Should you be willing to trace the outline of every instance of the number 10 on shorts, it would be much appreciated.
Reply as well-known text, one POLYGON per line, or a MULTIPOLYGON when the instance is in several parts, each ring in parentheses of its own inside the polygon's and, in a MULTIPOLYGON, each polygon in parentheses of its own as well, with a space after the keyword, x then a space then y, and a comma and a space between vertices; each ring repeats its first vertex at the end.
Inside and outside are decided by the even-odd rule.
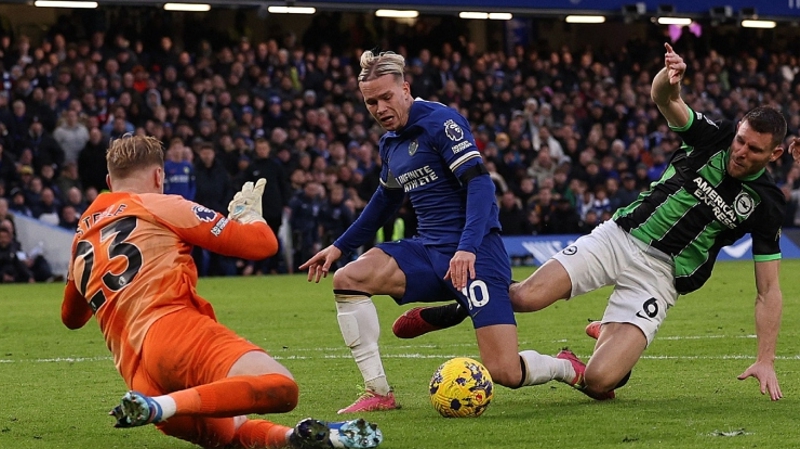
POLYGON ((475 280, 462 290, 463 295, 467 298, 470 310, 484 306, 489 302, 489 292, 486 283, 480 280, 475 280))

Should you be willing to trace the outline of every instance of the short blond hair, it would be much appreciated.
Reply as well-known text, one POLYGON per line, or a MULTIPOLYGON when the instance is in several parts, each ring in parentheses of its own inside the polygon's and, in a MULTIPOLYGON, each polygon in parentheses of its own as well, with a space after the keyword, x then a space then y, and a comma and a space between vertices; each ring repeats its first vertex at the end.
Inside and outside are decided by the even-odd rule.
POLYGON ((370 81, 381 77, 388 74, 393 75, 397 81, 404 79, 405 60, 403 56, 390 51, 382 52, 376 55, 372 51, 368 50, 361 54, 360 65, 362 69, 358 77, 358 82, 370 81))
POLYGON ((112 141, 106 155, 107 165, 110 176, 117 178, 127 178, 133 173, 141 169, 155 165, 163 168, 164 164, 164 151, 162 142, 151 136, 144 136, 127 134, 122 137, 112 141))

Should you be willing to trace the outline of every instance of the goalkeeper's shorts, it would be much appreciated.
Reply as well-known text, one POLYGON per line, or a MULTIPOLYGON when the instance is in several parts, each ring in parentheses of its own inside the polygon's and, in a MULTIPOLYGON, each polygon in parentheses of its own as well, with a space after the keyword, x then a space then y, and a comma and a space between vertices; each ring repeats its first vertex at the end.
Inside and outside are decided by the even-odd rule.
POLYGON ((130 388, 150 396, 164 394, 213 382, 225 378, 236 361, 245 354, 252 351, 266 352, 260 347, 237 335, 231 330, 211 318, 192 309, 187 308, 166 315, 152 324, 147 333, 141 352, 140 364, 132 379, 125 379, 130 388))

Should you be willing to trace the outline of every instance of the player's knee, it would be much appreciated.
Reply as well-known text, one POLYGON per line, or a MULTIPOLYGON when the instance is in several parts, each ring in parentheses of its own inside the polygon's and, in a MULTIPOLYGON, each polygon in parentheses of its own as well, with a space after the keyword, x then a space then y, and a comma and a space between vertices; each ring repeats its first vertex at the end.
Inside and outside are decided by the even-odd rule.
POLYGON ((362 275, 360 270, 356 263, 352 263, 341 268, 334 273, 333 278, 333 288, 341 290, 359 290, 363 288, 363 282, 366 277, 362 275))
POLYGON ((621 379, 611 373, 595 369, 593 370, 588 366, 584 376, 584 381, 587 389, 597 393, 604 393, 614 389, 621 379))
POLYGON ((521 382, 521 370, 518 360, 513 363, 508 363, 485 361, 483 362, 489 372, 494 383, 510 388, 516 388, 520 386, 521 382))
POLYGON ((545 289, 544 284, 540 285, 540 281, 535 279, 529 279, 522 283, 518 283, 512 284, 509 290, 509 295, 514 312, 534 312, 542 309, 546 306, 539 296, 545 289))
POLYGON ((259 408, 253 412, 263 414, 270 413, 285 413, 291 411, 297 406, 299 398, 299 388, 296 382, 291 378, 278 374, 269 374, 261 377, 265 377, 264 389, 256 395, 259 399, 259 408))

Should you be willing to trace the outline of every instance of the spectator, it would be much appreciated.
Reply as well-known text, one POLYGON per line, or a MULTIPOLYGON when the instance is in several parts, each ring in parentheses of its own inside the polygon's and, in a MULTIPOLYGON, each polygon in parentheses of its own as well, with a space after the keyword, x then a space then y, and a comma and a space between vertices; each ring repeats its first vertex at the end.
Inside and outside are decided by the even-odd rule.
POLYGON ((197 187, 195 197, 195 201, 211 209, 224 214, 227 213, 227 206, 233 196, 233 191, 230 177, 221 163, 216 157, 216 152, 213 146, 210 142, 205 142, 200 145, 199 152, 199 157, 195 164, 195 179, 197 187))
POLYGON ((53 190, 47 187, 43 187, 40 196, 39 200, 33 207, 35 217, 42 222, 54 226, 58 226, 60 219, 60 205, 55 197, 53 190))
POLYGON ((85 125, 79 122, 77 111, 69 109, 63 112, 60 123, 55 129, 53 133, 53 137, 63 150, 65 163, 76 163, 80 153, 90 139, 89 132, 85 125))
POLYGON ((59 221, 58 226, 73 232, 77 229, 78 224, 80 215, 72 205, 67 204, 62 208, 59 221))
POLYGON ((585 218, 580 220, 579 231, 580 234, 589 234, 601 221, 598 215, 596 210, 592 209, 592 210, 587 211, 585 218))
POLYGON ((12 105, 12 112, 6 124, 6 127, 10 136, 10 142, 16 154, 19 155, 24 145, 30 126, 31 120, 27 113, 27 107, 24 101, 20 100, 15 100, 12 105))
POLYGON ((322 242, 320 228, 320 213, 324 206, 322 195, 324 191, 318 182, 307 182, 303 191, 291 200, 289 206, 291 211, 290 220, 295 252, 293 256, 296 265, 307 260, 322 248, 322 242))
POLYGON ((22 145, 32 151, 34 167, 38 172, 43 165, 53 165, 60 168, 63 164, 64 160, 64 154, 63 150, 49 132, 45 130, 38 116, 34 116, 31 120, 30 127, 22 145))
POLYGON ((636 188, 636 178, 630 173, 622 173, 622 185, 617 192, 613 199, 618 205, 618 207, 625 207, 634 202, 640 193, 640 190, 636 188))
POLYGON ((12 241, 12 247, 17 251, 17 257, 24 265, 28 272, 32 274, 34 282, 50 282, 56 280, 64 280, 62 275, 54 275, 52 271, 49 263, 44 256, 44 252, 43 243, 41 242, 36 246, 26 253, 17 239, 14 224, 13 222, 7 220, 0 222, 0 228, 6 228, 10 233, 12 241))
POLYGON ((549 231, 548 228, 551 215, 555 207, 555 205, 552 192, 548 190, 540 190, 539 194, 536 197, 536 201, 532 204, 531 209, 536 212, 540 219, 542 228, 549 233, 554 233, 549 231))
POLYGON ((31 209, 26 200, 26 197, 24 192, 20 187, 16 187, 11 190, 10 194, 11 198, 11 203, 9 206, 10 211, 17 215, 33 218, 33 213, 31 209))
POLYGON ((594 198, 593 202, 592 209, 596 211, 597 216, 601 216, 604 212, 608 212, 612 211, 611 203, 609 198, 608 193, 604 185, 597 185, 594 191, 594 198))
POLYGON ((523 233, 523 227, 525 216, 519 200, 510 189, 502 194, 499 204, 499 220, 502 227, 502 231, 503 235, 519 235, 523 233))
POLYGON ((55 168, 51 165, 42 165, 39 175, 40 180, 41 178, 42 186, 52 189, 58 200, 64 197, 62 192, 56 183, 54 178, 55 176, 55 168))
POLYGON ((647 173, 647 177, 651 182, 659 179, 668 165, 665 153, 662 148, 657 148, 651 152, 652 162, 652 166, 648 169, 647 173))
MULTIPOLYGON (((244 181, 255 181, 260 178, 266 179, 267 183, 262 200, 262 212, 267 223, 276 235, 279 235, 284 209, 289 205, 290 193, 287 174, 283 170, 282 165, 270 157, 271 151, 271 145, 268 140, 262 138, 255 141, 255 158, 250 164, 244 176, 244 181)), ((277 255, 263 262, 265 272, 277 272, 279 263, 282 256, 283 248, 279 248, 277 255)))
POLYGON ((86 187, 84 194, 85 194, 85 198, 87 205, 90 205, 97 197, 99 193, 94 187, 88 187, 87 189, 86 187))
POLYGON ((621 194, 620 196, 619 180, 615 178, 607 178, 605 185, 605 190, 608 198, 609 204, 609 210, 614 211, 621 207, 622 201, 621 194))
POLYGON ((75 213, 79 216, 85 211, 88 205, 84 199, 82 191, 77 187, 71 187, 67 192, 66 197, 64 201, 64 207, 70 206, 74 209, 75 213))
MULTIPOLYGON (((340 184, 335 184, 329 193, 327 201, 324 205, 320 213, 320 222, 322 229, 322 246, 327 246, 337 239, 352 223, 355 219, 355 206, 353 201, 346 198, 344 187, 340 184)), ((343 260, 337 260, 335 269, 345 265, 349 260, 346 256, 343 260)))
POLYGON ((164 185, 164 193, 179 195, 188 200, 193 200, 196 192, 196 183, 193 164, 189 160, 191 154, 191 150, 185 147, 181 139, 176 137, 172 139, 170 146, 166 152, 166 157, 164 169, 165 176, 164 185))
POLYGON ((33 275, 22 260, 19 258, 20 252, 19 248, 14 242, 11 231, 5 227, 0 227, 0 282, 5 283, 31 283, 35 282, 33 275))
POLYGON ((581 233, 581 221, 580 217, 574 208, 567 199, 562 198, 555 201, 555 206, 549 217, 546 229, 547 233, 570 234, 576 234, 581 233))
POLYGON ((79 177, 77 163, 75 162, 65 162, 64 167, 62 167, 61 173, 51 186, 58 195, 59 199, 66 200, 66 197, 71 189, 75 188, 80 191, 82 186, 79 177))
POLYGON ((0 142, 0 180, 4 181, 8 185, 16 185, 18 182, 17 170, 14 157, 6 151, 2 142, 0 142))
POLYGON ((652 181, 649 177, 649 172, 650 168, 644 163, 640 163, 636 166, 635 177, 635 182, 637 191, 646 190, 649 186, 652 181))
POLYGON ((529 203, 536 193, 536 187, 534 179, 532 177, 526 176, 520 180, 519 187, 515 194, 519 200, 523 208, 527 208, 529 203))
MULTIPOLYGON (((195 164, 195 177, 197 188, 195 198, 195 202, 221 213, 227 215, 228 204, 233 196, 231 179, 220 161, 216 159, 216 153, 213 146, 210 142, 203 142, 199 149, 199 157, 195 164)), ((225 276, 234 274, 235 268, 233 261, 227 257, 196 246, 191 252, 201 276, 225 276)))
MULTIPOLYGON (((108 173, 105 159, 105 155, 107 146, 107 140, 99 128, 95 127, 89 131, 89 140, 81 152, 78 157, 78 172, 81 185, 85 188, 94 188, 97 192, 107 190, 106 177, 108 173)), ((64 171, 69 170, 66 166, 64 171)))
POLYGON ((523 231, 524 235, 539 235, 545 233, 545 228, 540 215, 535 209, 531 209, 527 211, 526 219, 523 225, 523 231))
POLYGON ((553 159, 548 149, 548 147, 543 145, 535 159, 528 170, 528 175, 534 178, 537 185, 541 185, 546 178, 553 177, 557 168, 556 162, 553 159))

